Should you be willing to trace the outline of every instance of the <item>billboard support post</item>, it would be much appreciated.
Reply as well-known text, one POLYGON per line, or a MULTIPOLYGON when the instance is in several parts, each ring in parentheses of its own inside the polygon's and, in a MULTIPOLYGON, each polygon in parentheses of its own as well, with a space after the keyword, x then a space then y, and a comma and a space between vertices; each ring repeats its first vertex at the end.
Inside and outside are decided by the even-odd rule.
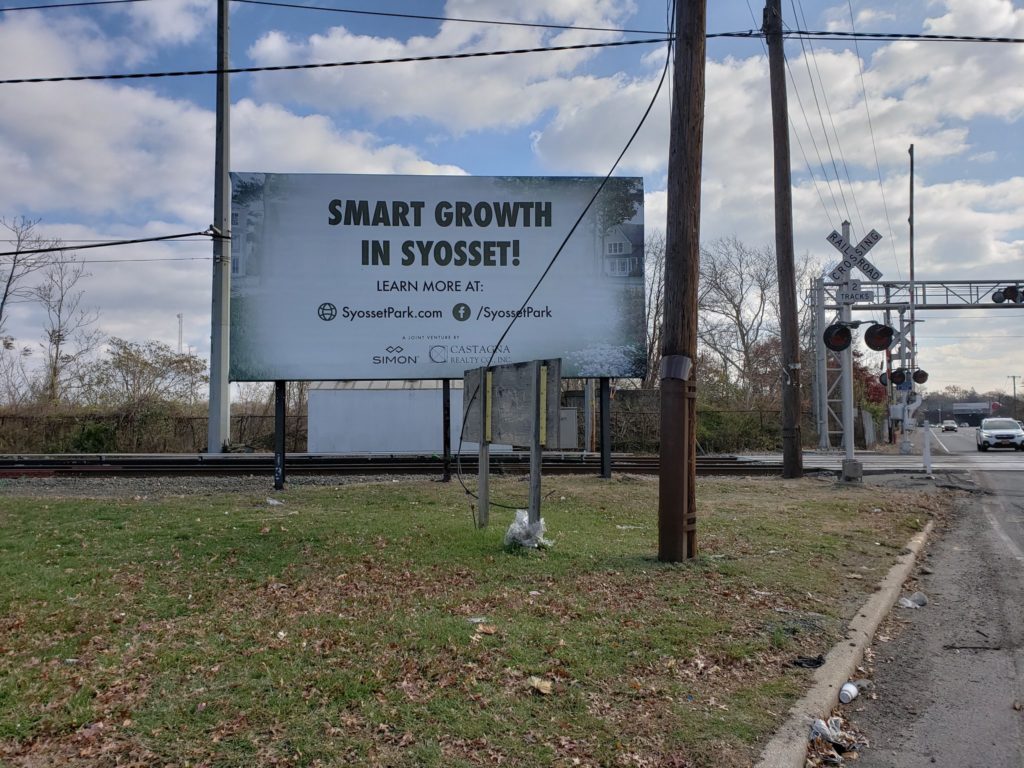
POLYGON ((542 448, 547 429, 545 421, 547 397, 546 387, 547 383, 547 368, 540 362, 536 360, 533 364, 533 385, 534 399, 532 411, 533 422, 530 449, 530 483, 528 517, 529 523, 534 525, 540 522, 542 448))
POLYGON ((286 424, 286 382, 278 380, 274 382, 275 408, 274 465, 274 490, 283 490, 286 481, 285 472, 285 446, 286 424))
POLYGON ((600 417, 601 477, 605 479, 611 478, 611 434, 610 411, 610 377, 600 377, 600 417))
MULTIPOLYGON (((478 405, 482 427, 479 437, 478 464, 478 507, 477 524, 479 528, 487 527, 489 520, 489 453, 490 431, 490 390, 492 379, 490 371, 484 370, 484 375, 480 376, 476 395, 480 401, 478 405)), ((464 384, 464 394, 466 389, 464 384)))
POLYGON ((442 406, 443 418, 443 469, 442 482, 451 482, 451 395, 450 380, 446 378, 442 382, 442 398, 443 402, 442 406))

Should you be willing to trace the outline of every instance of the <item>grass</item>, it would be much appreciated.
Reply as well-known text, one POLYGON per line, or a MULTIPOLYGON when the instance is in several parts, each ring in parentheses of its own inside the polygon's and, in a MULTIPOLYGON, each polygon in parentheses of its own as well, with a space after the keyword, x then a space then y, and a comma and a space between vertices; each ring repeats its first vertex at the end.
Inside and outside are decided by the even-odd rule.
MULTIPOLYGON (((841 636, 845 622, 943 497, 893 493, 835 487, 819 480, 707 479, 698 484, 698 559, 674 566, 656 562, 657 481, 649 478, 546 478, 544 515, 554 547, 538 552, 507 552, 501 542, 512 512, 493 508, 488 530, 474 530, 467 498, 458 486, 421 482, 291 488, 271 507, 261 479, 249 495, 176 497, 162 494, 132 499, 34 498, 0 492, 0 757, 16 764, 234 766, 252 765, 513 766, 747 766, 810 678, 789 663, 794 656, 823 653, 841 636)), ((493 498, 525 497, 524 483, 506 478, 492 484, 493 498)))

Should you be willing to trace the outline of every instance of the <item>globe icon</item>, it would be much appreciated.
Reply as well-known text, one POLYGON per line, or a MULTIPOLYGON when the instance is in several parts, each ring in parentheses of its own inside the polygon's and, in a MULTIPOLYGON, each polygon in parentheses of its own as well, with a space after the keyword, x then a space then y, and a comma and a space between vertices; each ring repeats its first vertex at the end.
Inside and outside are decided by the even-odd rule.
POLYGON ((336 318, 337 314, 337 310, 335 305, 328 302, 324 302, 319 306, 317 311, 320 319, 326 321, 330 321, 336 318))

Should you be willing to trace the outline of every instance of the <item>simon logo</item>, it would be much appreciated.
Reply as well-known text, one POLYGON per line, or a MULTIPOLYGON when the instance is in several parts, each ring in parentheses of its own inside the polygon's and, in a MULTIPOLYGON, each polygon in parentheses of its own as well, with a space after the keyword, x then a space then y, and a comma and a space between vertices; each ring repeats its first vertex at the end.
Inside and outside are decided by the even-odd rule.
POLYGON ((404 354, 404 347, 397 345, 390 345, 385 348, 385 354, 372 356, 372 365, 397 365, 416 364, 418 361, 418 356, 404 354))

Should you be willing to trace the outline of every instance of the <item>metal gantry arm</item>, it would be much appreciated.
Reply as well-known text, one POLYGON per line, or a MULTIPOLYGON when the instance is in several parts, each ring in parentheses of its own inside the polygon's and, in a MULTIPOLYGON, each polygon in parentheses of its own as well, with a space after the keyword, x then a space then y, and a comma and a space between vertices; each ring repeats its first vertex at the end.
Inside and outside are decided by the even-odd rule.
MULTIPOLYGON (((811 304, 815 309, 816 328, 815 341, 817 384, 815 388, 819 431, 819 448, 826 449, 831 447, 830 435, 841 436, 844 431, 841 416, 832 405, 841 402, 834 396, 839 384, 839 354, 828 351, 824 346, 822 335, 826 321, 826 312, 837 312, 840 321, 858 325, 863 321, 851 320, 854 312, 887 312, 885 324, 890 324, 889 313, 894 310, 902 316, 912 305, 915 310, 1024 309, 1024 304, 1010 301, 996 302, 992 295, 1008 286, 1024 286, 1024 279, 995 279, 952 281, 858 281, 857 290, 873 294, 876 301, 840 302, 839 291, 850 291, 848 282, 831 282, 827 276, 815 280, 810 293, 811 304)), ((900 336, 902 344, 906 345, 905 330, 900 336)))
POLYGON ((995 303, 991 295, 1009 285, 1024 285, 1024 278, 1018 279, 951 281, 884 281, 876 282, 860 281, 861 289, 875 291, 877 295, 887 296, 886 303, 862 302, 844 305, 838 302, 837 294, 843 283, 824 282, 825 310, 839 311, 843 306, 850 306, 852 311, 873 311, 906 307, 913 303, 916 309, 930 309, 934 310, 971 308, 976 309, 1023 309, 1024 305, 1011 302, 995 303))

